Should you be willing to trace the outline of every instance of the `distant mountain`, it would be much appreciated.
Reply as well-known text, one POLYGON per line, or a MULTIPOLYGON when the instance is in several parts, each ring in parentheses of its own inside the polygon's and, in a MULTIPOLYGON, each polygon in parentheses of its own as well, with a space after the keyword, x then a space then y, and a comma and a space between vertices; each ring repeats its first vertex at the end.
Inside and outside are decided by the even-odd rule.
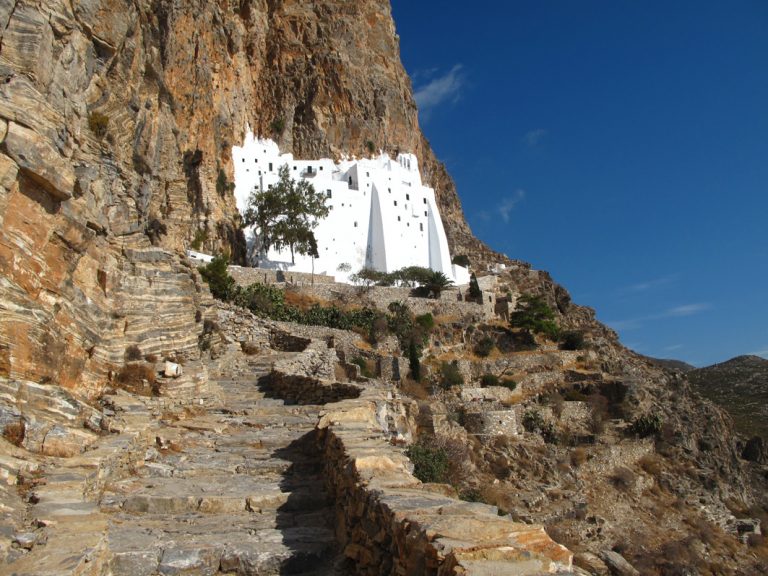
POLYGON ((686 373, 696 370, 696 367, 683 361, 674 359, 659 359, 646 356, 647 360, 661 367, 669 370, 678 371, 686 373))
POLYGON ((704 396, 726 409, 733 417, 737 431, 748 436, 759 435, 768 440, 768 360, 757 356, 740 356, 724 362, 700 369, 694 369, 687 373, 689 379, 697 390, 704 396))

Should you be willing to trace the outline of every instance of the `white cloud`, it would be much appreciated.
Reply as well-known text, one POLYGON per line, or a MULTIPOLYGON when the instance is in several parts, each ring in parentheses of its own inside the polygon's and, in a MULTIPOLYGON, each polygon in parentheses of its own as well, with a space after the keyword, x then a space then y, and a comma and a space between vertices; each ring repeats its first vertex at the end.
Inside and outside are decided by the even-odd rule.
POLYGON ((525 198, 525 191, 521 189, 517 189, 512 196, 504 197, 497 207, 498 212, 505 223, 509 222, 510 214, 514 207, 525 198))
POLYGON ((533 148, 540 144, 545 137, 547 136, 548 132, 546 129, 541 128, 537 128, 526 133, 523 138, 523 142, 529 147, 533 148))
POLYGON ((671 275, 669 276, 652 279, 627 286, 623 291, 630 292, 644 292, 667 285, 677 280, 677 275, 671 275))
POLYGON ((661 318, 672 317, 681 317, 694 315, 711 308, 711 305, 706 303, 695 303, 678 306, 668 309, 660 316, 661 318))
POLYGON ((432 79, 426 84, 418 88, 415 93, 414 97, 420 112, 425 113, 431 109, 447 101, 455 101, 460 97, 461 91, 465 83, 463 68, 462 64, 456 64, 450 71, 443 75, 432 79))
POLYGON ((683 345, 679 344, 674 344, 676 345, 671 345, 664 348, 664 351, 671 352, 683 348, 683 345))
POLYGON ((672 307, 658 313, 624 320, 612 321, 605 321, 607 325, 616 330, 632 330, 641 328, 647 321, 652 321, 669 318, 692 316, 712 308, 711 304, 707 303, 693 303, 672 307))

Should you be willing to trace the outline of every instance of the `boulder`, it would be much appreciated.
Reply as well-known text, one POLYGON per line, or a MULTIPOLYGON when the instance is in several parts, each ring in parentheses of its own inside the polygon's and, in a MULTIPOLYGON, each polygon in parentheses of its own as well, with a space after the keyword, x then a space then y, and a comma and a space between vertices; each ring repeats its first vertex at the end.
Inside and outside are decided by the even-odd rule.
POLYGON ((12 158, 22 172, 40 185, 52 196, 57 200, 64 201, 72 197, 75 181, 75 175, 71 163, 64 158, 42 137, 34 131, 10 121, 4 144, 6 153, 12 158))
POLYGON ((620 554, 611 550, 605 550, 600 553, 600 557, 605 563, 610 570, 611 574, 615 576, 640 576, 640 573, 620 554))

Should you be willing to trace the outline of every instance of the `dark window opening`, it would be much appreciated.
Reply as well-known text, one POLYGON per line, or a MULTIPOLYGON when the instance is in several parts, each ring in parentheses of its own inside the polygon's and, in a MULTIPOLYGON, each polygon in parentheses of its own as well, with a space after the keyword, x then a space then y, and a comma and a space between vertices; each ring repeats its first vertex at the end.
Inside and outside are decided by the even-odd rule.
POLYGON ((271 163, 269 163, 269 171, 271 172, 273 169, 273 164, 271 163))
POLYGON ((423 231, 423 223, 421 223, 419 224, 420 228, 420 231, 424 232, 423 231))
POLYGON ((406 194, 406 200, 409 200, 410 198, 409 194, 406 194))
POLYGON ((395 199, 394 204, 394 206, 397 206, 397 202, 395 199))
POLYGON ((426 210, 424 213, 425 216, 428 216, 428 212, 426 210))
POLYGON ((401 217, 399 215, 397 218, 398 221, 401 221, 401 217))

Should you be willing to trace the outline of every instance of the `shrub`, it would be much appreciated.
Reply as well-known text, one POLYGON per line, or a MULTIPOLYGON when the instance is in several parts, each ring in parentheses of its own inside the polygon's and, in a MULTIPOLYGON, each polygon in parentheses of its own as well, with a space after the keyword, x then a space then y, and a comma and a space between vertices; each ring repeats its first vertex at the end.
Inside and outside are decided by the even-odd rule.
POLYGON ((225 196, 227 192, 234 190, 235 184, 229 182, 225 171, 221 168, 218 169, 216 184, 216 190, 219 195, 223 197, 225 196))
POLYGON ((533 409, 529 409, 524 412, 522 419, 522 424, 526 431, 531 432, 540 431, 544 426, 544 419, 539 410, 533 409))
POLYGON ((440 370, 441 376, 441 385, 445 390, 455 386, 462 386, 464 383, 464 379, 460 371, 456 362, 442 362, 440 370))
POLYGON ((433 329, 435 324, 434 319, 431 313, 426 313, 421 315, 416 316, 415 320, 417 325, 423 329, 427 331, 431 331, 433 329))
POLYGON ((274 118, 270 124, 270 131, 275 135, 281 135, 285 128, 285 122, 282 117, 274 118))
POLYGON ((144 363, 130 363, 123 366, 116 376, 116 383, 124 389, 136 394, 150 396, 157 393, 156 382, 156 374, 152 365, 144 363))
POLYGON ((628 468, 620 465, 619 467, 615 468, 610 477, 610 479, 616 488, 623 491, 627 491, 635 486, 636 477, 634 472, 628 468))
POLYGON ((247 342, 243 341, 245 342, 241 342, 241 349, 244 354, 249 355, 257 355, 260 351, 260 346, 253 342, 247 342))
POLYGON ((577 467, 586 462, 588 455, 586 449, 579 447, 572 450, 569 455, 571 464, 576 467, 577 467))
POLYGON ((19 417, 18 421, 9 423, 4 428, 2 434, 5 439, 10 443, 16 446, 21 446, 25 437, 26 430, 26 426, 23 418, 19 417))
POLYGON ((629 428, 629 432, 642 438, 658 435, 661 431, 663 422, 661 418, 658 414, 646 414, 640 416, 633 421, 629 428))
POLYGON ((362 376, 368 378, 372 378, 373 376, 367 361, 361 356, 356 356, 351 359, 351 363, 356 365, 360 368, 360 372, 362 376))
POLYGON ((482 302, 482 292, 480 288, 476 277, 474 273, 471 273, 468 294, 468 300, 478 302, 482 302))
POLYGON ((566 331, 561 336, 560 345, 559 347, 561 350, 572 351, 580 350, 584 348, 584 334, 580 331, 566 331))
POLYGON ((459 255, 457 255, 453 258, 452 263, 463 267, 469 267, 470 265, 470 261, 467 255, 463 254, 459 255))
POLYGON ((144 358, 146 362, 151 363, 156 363, 158 360, 158 356, 155 354, 149 354, 144 357, 144 358))
POLYGON ((493 374, 488 373, 481 376, 481 386, 484 387, 499 386, 499 377, 493 374))
POLYGON ((138 346, 134 344, 129 346, 125 350, 124 357, 125 361, 137 361, 142 359, 142 355, 141 351, 138 346))
POLYGON ((190 245, 193 250, 197 251, 201 250, 208 239, 208 234, 207 229, 198 229, 195 233, 194 238, 190 245))
POLYGON ((366 143, 366 148, 369 153, 372 154, 375 152, 375 145, 373 141, 369 140, 366 143))
POLYGON ((659 476, 661 472, 661 461, 656 455, 652 454, 647 454, 640 458, 638 462, 641 468, 648 474, 652 476, 659 476))
POLYGON ((512 391, 516 389, 517 385, 516 381, 510 378, 503 378, 499 380, 499 385, 507 388, 512 391))
POLYGON ((437 483, 446 482, 449 465, 448 455, 444 449, 427 443, 422 440, 410 446, 405 453, 414 465, 414 476, 424 483, 432 482, 437 483))
POLYGON ((225 301, 229 301, 234 297, 237 292, 237 287, 233 278, 229 275, 227 270, 228 262, 227 258, 222 256, 216 256, 210 263, 205 266, 200 267, 199 271, 204 280, 208 283, 210 291, 215 298, 225 301))
POLYGON ((92 133, 99 138, 103 138, 107 132, 109 122, 109 118, 108 116, 97 111, 92 111, 88 117, 88 126, 92 133))
POLYGON ((475 354, 481 357, 486 357, 490 355, 495 346, 495 340, 489 336, 485 336, 478 342, 474 349, 475 354))

